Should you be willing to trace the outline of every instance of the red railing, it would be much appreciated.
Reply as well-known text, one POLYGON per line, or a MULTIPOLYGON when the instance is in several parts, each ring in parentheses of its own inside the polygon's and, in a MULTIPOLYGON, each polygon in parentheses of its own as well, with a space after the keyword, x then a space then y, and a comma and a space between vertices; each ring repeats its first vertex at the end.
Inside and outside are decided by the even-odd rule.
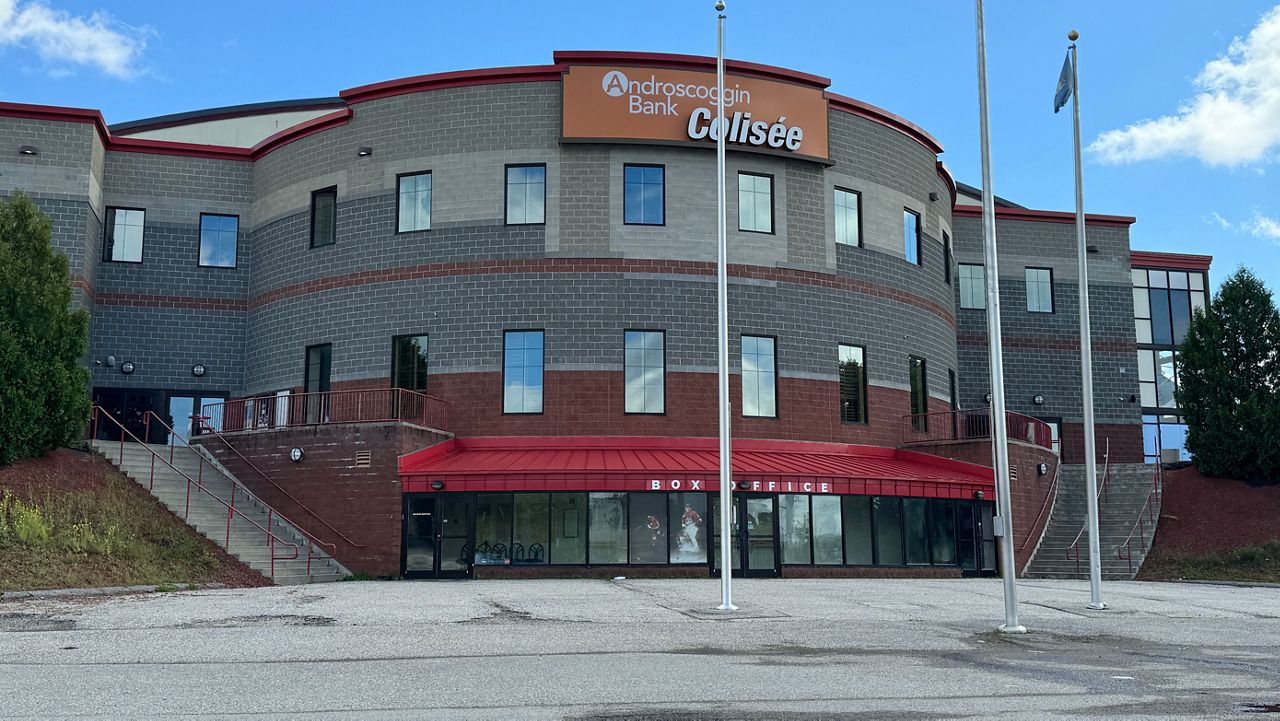
MULTIPOLYGON (((1079 543, 1088 525, 1088 512, 1086 507, 1086 518, 1070 546, 1066 550, 1066 556, 1068 560, 1074 560, 1076 567, 1076 575, 1080 574, 1080 564, 1079 543)), ((1103 477, 1098 489, 1096 499, 1100 505, 1100 499, 1109 501, 1106 491, 1109 480, 1109 438, 1107 438, 1104 450, 1104 470, 1103 477)), ((1098 533, 1101 534, 1101 528, 1098 533)))
MULTIPOLYGON (((902 436, 904 444, 914 444, 989 439, 992 434, 990 408, 973 409, 909 415, 903 417, 903 427, 902 436)), ((1052 431, 1048 424, 1035 418, 1012 412, 1006 412, 1006 422, 1009 440, 1028 442, 1052 450, 1053 446, 1052 431)))
POLYGON ((203 406, 201 412, 211 427, 228 432, 274 428, 353 423, 404 422, 443 430, 448 427, 449 401, 414 391, 396 388, 282 394, 235 399, 203 406))
MULTIPOLYGON (((287 498, 335 535, 349 545, 356 548, 364 548, 368 545, 357 543, 326 521, 317 513, 277 483, 242 453, 224 436, 214 427, 208 423, 208 418, 204 416, 194 416, 201 428, 201 435, 212 435, 216 437, 233 453, 251 469, 283 496, 287 498)), ((310 534, 305 529, 280 515, 281 520, 289 524, 314 543, 330 547, 336 554, 336 545, 329 542, 322 541, 310 534)))
POLYGON ((1153 487, 1149 492, 1143 506, 1133 527, 1124 541, 1116 547, 1117 557, 1128 562, 1129 573, 1133 575, 1132 544, 1135 532, 1139 534, 1138 539, 1145 547, 1145 527, 1149 522, 1152 528, 1153 540, 1158 520, 1155 511, 1154 501, 1162 492, 1162 465, 1157 461, 1153 475, 1153 487))
POLYGON ((1060 462, 1055 465, 1055 473, 1045 499, 1037 516, 1030 526, 1027 536, 1020 545, 1018 551, 1026 550, 1025 549, 1035 535, 1035 530, 1045 517, 1054 502, 1056 495, 1056 491, 1059 481, 1061 469, 1061 464, 1060 462))
MULTIPOLYGON (((192 490, 202 493, 227 509, 227 516, 224 547, 229 550, 232 520, 237 516, 264 533, 264 543, 269 547, 270 575, 275 577, 275 561, 280 560, 293 560, 298 558, 298 545, 278 536, 269 528, 273 519, 269 508, 266 528, 235 507, 237 499, 237 486, 233 482, 230 486, 231 493, 229 501, 219 497, 203 486, 203 464, 198 467, 197 479, 193 479, 173 464, 174 445, 173 440, 174 434, 170 428, 169 459, 164 458, 149 445, 141 440, 123 424, 100 406, 93 406, 91 412, 91 438, 98 439, 99 419, 106 419, 119 429, 119 465, 123 467, 127 439, 132 439, 131 447, 145 448, 150 454, 150 474, 148 480, 148 488, 154 490, 155 463, 157 459, 186 481, 186 494, 182 516, 185 521, 189 516, 192 490), (277 545, 292 549, 292 556, 276 556, 277 545)), ((150 418, 153 414, 149 413, 144 418, 145 436, 150 437, 150 418)), ((246 490, 242 489, 246 501, 254 498, 246 490)), ((310 547, 308 553, 308 575, 310 567, 310 547)))

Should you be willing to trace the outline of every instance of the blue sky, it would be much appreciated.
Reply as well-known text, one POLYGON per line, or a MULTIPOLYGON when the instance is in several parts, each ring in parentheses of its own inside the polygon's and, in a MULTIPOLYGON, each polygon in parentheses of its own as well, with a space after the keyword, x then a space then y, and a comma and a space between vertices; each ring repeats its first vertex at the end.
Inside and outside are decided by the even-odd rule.
MULTIPOLYGON (((1085 196, 1087 211, 1138 216, 1131 243, 1137 249, 1213 254, 1215 284, 1240 263, 1255 268, 1272 287, 1280 287, 1280 10, 1275 0, 1109 2, 1089 0, 1061 3, 988 0, 986 8, 995 192, 1032 208, 1072 210, 1071 116, 1051 113, 1051 101, 1071 27, 1080 31, 1083 132, 1086 145, 1085 196)), ((479 67, 549 63, 556 49, 603 49, 715 54, 712 1, 415 3, 249 2, 187 3, 0 0, 0 100, 99 108, 110 123, 187 110, 260 101, 334 95, 343 88, 409 75, 479 67)), ((829 76, 834 91, 871 102, 914 121, 942 140, 944 160, 959 180, 976 185, 979 179, 973 4, 965 1, 899 0, 878 3, 733 0, 729 8, 728 56, 829 76)))

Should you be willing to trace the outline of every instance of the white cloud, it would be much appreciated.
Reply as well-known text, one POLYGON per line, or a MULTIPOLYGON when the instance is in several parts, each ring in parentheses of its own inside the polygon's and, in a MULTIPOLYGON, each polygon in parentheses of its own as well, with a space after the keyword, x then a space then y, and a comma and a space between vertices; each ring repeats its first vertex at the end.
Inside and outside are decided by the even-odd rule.
POLYGON ((52 78, 66 75, 66 64, 92 65, 115 77, 127 79, 138 75, 137 63, 152 32, 149 27, 136 27, 125 25, 103 12, 95 12, 87 16, 74 16, 67 12, 53 9, 39 2, 20 2, 16 0, 0 0, 0 47, 13 46, 32 48, 42 60, 55 66, 51 73, 52 78))
POLYGON ((1241 223, 1241 229, 1258 238, 1267 240, 1280 242, 1280 219, 1272 218, 1255 211, 1253 218, 1241 223))
POLYGON ((1138 122, 1127 127, 1102 133, 1088 148, 1104 163, 1123 163, 1177 156, 1195 157, 1210 165, 1235 166, 1268 159, 1274 149, 1280 148, 1280 5, 1265 14, 1245 38, 1234 37, 1225 55, 1206 64, 1195 80, 1199 93, 1179 107, 1176 114, 1138 122))
POLYGON ((1229 221, 1216 211, 1212 211, 1210 215, 1205 221, 1216 225, 1225 230, 1229 230, 1233 227, 1230 221, 1229 221))

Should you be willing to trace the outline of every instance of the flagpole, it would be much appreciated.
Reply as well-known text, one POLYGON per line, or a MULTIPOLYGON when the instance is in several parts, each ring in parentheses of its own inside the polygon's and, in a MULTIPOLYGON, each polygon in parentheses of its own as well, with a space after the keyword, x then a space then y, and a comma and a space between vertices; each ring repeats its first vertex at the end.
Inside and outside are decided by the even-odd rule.
POLYGON ((723 92, 724 88, 724 49, 725 3, 721 0, 714 5, 717 12, 717 119, 716 123, 717 185, 717 294, 719 445, 719 458, 721 586, 722 600, 717 610, 728 611, 738 610, 732 602, 731 528, 732 498, 732 484, 728 374, 727 266, 725 125, 723 92))
POLYGON ((1086 225, 1083 202, 1079 89, 1077 47, 1075 43, 1079 36, 1078 31, 1071 30, 1069 34, 1072 71, 1072 92, 1074 127, 1074 163, 1078 260, 1082 388, 1085 456, 1087 517, 1089 546, 1089 567, 1091 600, 1087 608, 1101 610, 1107 607, 1102 598, 1096 455, 1090 311, 1089 312, 1086 225))
POLYGON ((1011 496, 1009 472, 1007 423, 1004 388, 999 283, 988 115, 984 19, 982 0, 976 0, 976 12, 982 175, 982 207, 987 294, 987 318, 991 374, 991 417, 993 433, 993 455, 996 477, 998 516, 994 519, 996 536, 1002 536, 999 545, 1000 565, 1004 590, 1005 622, 998 630, 1005 633, 1026 633, 1026 628, 1018 622, 1018 601, 1013 543, 1011 496))

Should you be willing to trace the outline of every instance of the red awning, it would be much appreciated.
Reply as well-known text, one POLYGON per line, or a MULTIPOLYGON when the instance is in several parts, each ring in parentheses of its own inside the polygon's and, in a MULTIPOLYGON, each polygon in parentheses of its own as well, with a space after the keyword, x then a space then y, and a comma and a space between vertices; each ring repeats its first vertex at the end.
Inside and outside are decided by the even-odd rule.
MULTIPOLYGON (((450 440, 400 458, 399 470, 405 492, 452 491, 551 490, 633 491, 650 490, 718 491, 718 441, 704 438, 624 437, 493 437, 450 440)), ((740 440, 733 443, 733 477, 740 491, 841 493, 959 498, 971 498, 975 491, 991 492, 994 474, 990 468, 911 451, 879 447, 809 442, 740 440)))

